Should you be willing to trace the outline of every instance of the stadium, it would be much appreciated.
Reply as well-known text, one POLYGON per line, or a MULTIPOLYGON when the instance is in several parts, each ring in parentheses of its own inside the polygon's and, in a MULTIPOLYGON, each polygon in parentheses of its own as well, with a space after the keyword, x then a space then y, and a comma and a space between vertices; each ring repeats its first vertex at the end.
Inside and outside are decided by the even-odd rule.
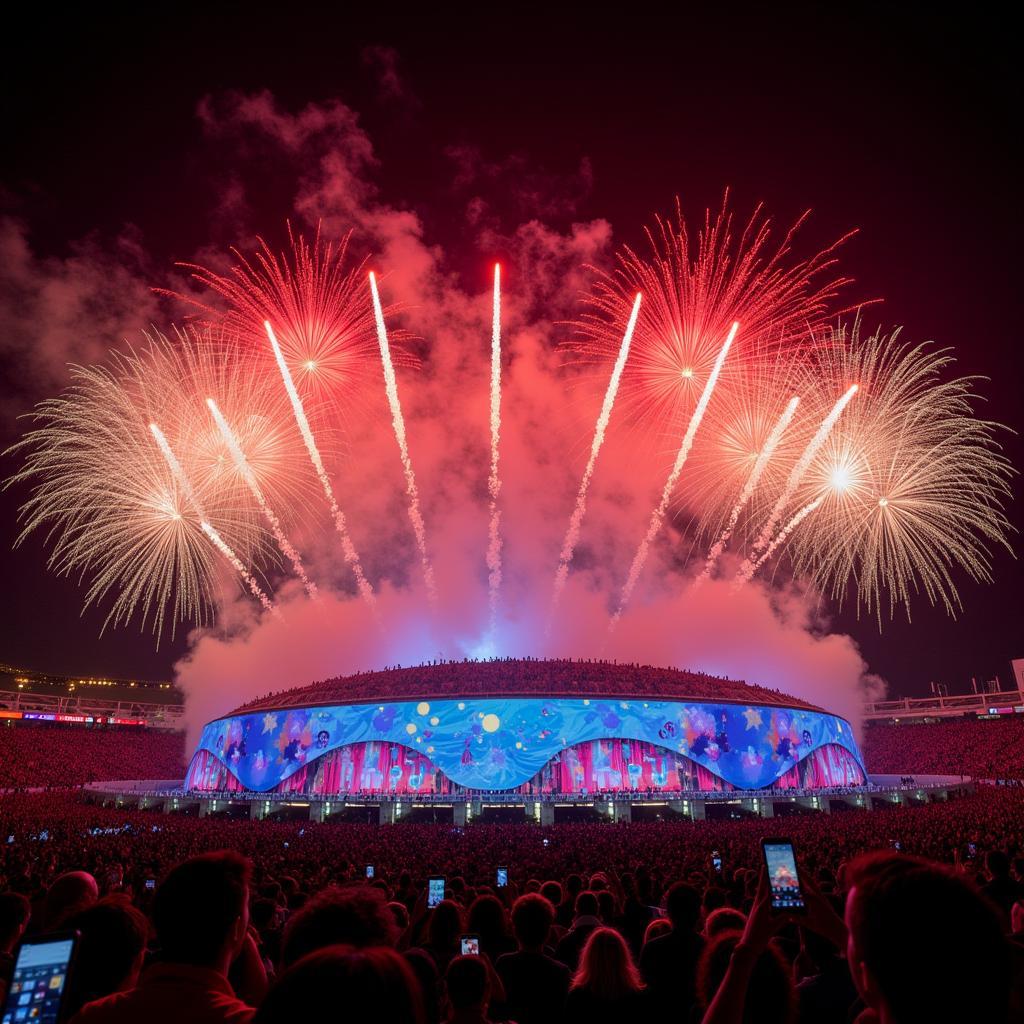
MULTIPOLYGON (((776 800, 811 811, 871 805, 873 799, 904 800, 905 780, 869 779, 853 727, 847 720, 797 698, 761 686, 695 672, 598 661, 513 659, 448 661, 337 678, 265 696, 205 724, 182 783, 141 782, 99 786, 104 795, 150 808, 160 801, 171 811, 192 807, 202 816, 247 807, 251 818, 305 815, 320 821, 356 808, 385 824, 408 818, 422 808, 462 824, 499 807, 547 825, 584 809, 620 821, 663 809, 695 819, 720 813, 774 815, 776 800)), ((923 799, 930 788, 939 799, 964 780, 938 777, 913 780, 913 796, 923 799)))
POLYGON ((865 780, 862 758, 849 723, 810 704, 758 687, 693 673, 592 662, 509 660, 420 666, 339 678, 256 701, 206 725, 189 769, 185 790, 246 790, 263 793, 332 796, 389 794, 396 796, 485 794, 568 795, 809 788, 861 785, 865 780))

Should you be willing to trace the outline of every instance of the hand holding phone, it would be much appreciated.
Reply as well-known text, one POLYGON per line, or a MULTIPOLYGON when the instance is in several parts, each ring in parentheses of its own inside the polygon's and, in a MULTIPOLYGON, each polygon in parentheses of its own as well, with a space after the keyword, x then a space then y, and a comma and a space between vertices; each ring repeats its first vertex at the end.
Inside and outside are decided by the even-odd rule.
POLYGON ((802 913, 806 908, 792 841, 785 839, 766 839, 762 839, 762 848, 767 871, 772 911, 786 913, 802 913))
POLYGON ((373 879, 375 876, 375 869, 373 864, 369 864, 365 866, 365 875, 366 879, 373 879))
POLYGON ((496 874, 496 886, 499 888, 505 888, 508 884, 508 871, 507 867, 498 867, 496 874))
POLYGON ((42 1021, 61 1021, 68 987, 68 977, 72 969, 80 936, 76 930, 39 937, 22 943, 19 949, 0 1020, 15 1021, 30 1019, 42 1021), (30 1010, 35 1012, 33 1018, 28 1016, 30 1010))
POLYGON ((427 908, 433 908, 439 905, 445 898, 445 877, 434 877, 429 879, 428 884, 428 889, 427 908))
POLYGON ((464 956, 469 955, 474 956, 478 956, 480 952, 479 935, 473 934, 466 934, 461 936, 461 954, 464 956))

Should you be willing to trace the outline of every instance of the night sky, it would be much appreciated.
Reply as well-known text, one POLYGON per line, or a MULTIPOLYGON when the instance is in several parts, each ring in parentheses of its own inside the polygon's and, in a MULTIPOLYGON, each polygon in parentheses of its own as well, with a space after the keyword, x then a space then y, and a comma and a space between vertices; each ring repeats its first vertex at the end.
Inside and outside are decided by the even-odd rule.
MULTIPOLYGON (((556 227, 603 216, 613 224, 616 242, 641 243, 643 226, 680 196, 690 214, 718 205, 726 185, 743 212, 759 201, 784 224, 811 207, 807 244, 822 247, 853 227, 860 232, 843 250, 842 269, 856 279, 850 298, 884 300, 866 318, 904 325, 908 337, 955 345, 960 373, 985 375, 986 416, 1023 431, 1019 302, 1021 89, 1015 39, 977 10, 954 20, 924 10, 858 9, 855 17, 796 8, 705 14, 622 8, 612 18, 589 7, 444 5, 308 13, 223 4, 214 16, 178 6, 161 17, 45 12, 5 33, 2 61, 5 157, 0 167, 0 203, 32 251, 33 267, 42 274, 83 252, 126 263, 157 285, 171 263, 234 240, 221 202, 233 172, 230 146, 210 144, 195 113, 203 98, 268 89, 288 111, 337 98, 356 112, 376 151, 373 178, 382 196, 421 215, 427 237, 445 248, 448 270, 466 280, 482 279, 494 255, 467 244, 452 151, 472 152, 495 169, 494 208, 511 222, 532 216, 528 197, 547 196, 541 216, 556 227)), ((152 638, 129 627, 98 638, 102 615, 80 612, 81 592, 74 582, 49 576, 39 540, 12 552, 22 488, 0 495, 0 571, 5 593, 0 660, 47 671, 167 677, 182 641, 154 652, 152 638)), ((844 611, 832 624, 856 637, 870 666, 899 694, 922 695, 934 679, 962 692, 972 677, 1010 679, 1009 659, 1023 656, 1024 573, 1018 560, 996 552, 993 585, 960 584, 965 609, 955 622, 919 601, 912 626, 898 619, 883 630, 844 611)), ((18 283, 8 265, 0 274, 0 367, 5 395, 0 426, 5 445, 17 437, 16 415, 55 389, 31 367, 32 339, 17 310, 18 283)), ((270 164, 248 191, 263 224, 280 226, 290 211, 280 169, 270 164)), ((1020 436, 1006 434, 1005 451, 1016 466, 1024 465, 1020 436)), ((1022 523, 1019 477, 1010 519, 1022 523)))

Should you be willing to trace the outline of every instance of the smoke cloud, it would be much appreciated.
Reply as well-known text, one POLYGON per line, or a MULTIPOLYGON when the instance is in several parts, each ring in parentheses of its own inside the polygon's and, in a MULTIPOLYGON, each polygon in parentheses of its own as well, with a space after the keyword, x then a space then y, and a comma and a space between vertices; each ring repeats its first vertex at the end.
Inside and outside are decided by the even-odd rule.
POLYGON ((138 232, 129 226, 110 244, 94 236, 72 243, 66 256, 43 258, 34 253, 27 226, 12 217, 0 218, 0 357, 17 371, 7 383, 0 408, 7 415, 21 414, 32 397, 53 392, 67 381, 67 363, 91 363, 104 359, 110 348, 128 339, 140 339, 142 330, 160 319, 158 303, 147 282, 153 275, 138 232))

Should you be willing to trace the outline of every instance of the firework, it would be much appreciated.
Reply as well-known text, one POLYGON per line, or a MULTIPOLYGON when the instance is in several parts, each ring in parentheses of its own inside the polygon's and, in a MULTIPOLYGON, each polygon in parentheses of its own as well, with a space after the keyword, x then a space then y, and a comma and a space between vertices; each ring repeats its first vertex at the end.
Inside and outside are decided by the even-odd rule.
POLYGON ((581 363, 603 365, 613 357, 619 342, 618 331, 638 291, 644 293, 644 305, 636 329, 630 363, 622 379, 621 394, 627 421, 643 429, 675 432, 689 419, 714 367, 720 343, 734 320, 743 323, 743 362, 748 351, 783 352, 792 360, 808 348, 814 331, 835 314, 830 306, 848 279, 831 275, 835 252, 848 235, 807 260, 791 260, 793 237, 808 215, 801 217, 783 236, 777 248, 770 247, 771 225, 758 206, 736 240, 726 198, 715 220, 708 211, 694 243, 678 203, 675 225, 659 218, 654 229, 647 232, 651 255, 647 259, 626 247, 613 273, 600 275, 589 303, 591 309, 577 324, 577 338, 567 346, 581 363))
POLYGON ((497 625, 497 612, 499 592, 502 578, 500 522, 498 499, 500 490, 499 465, 499 446, 501 426, 500 412, 501 402, 501 310, 500 265, 496 264, 494 274, 492 325, 490 393, 490 463, 488 481, 489 510, 487 562, 488 570, 489 630, 492 637, 497 625))
MULTIPOLYGON (((20 544, 33 532, 44 531, 51 547, 48 565, 59 574, 75 575, 86 582, 85 607, 112 599, 103 627, 124 624, 134 613, 152 626, 159 642, 166 628, 173 635, 178 622, 211 623, 220 599, 221 557, 202 528, 198 507, 237 559, 274 565, 245 489, 240 483, 190 385, 194 382, 220 395, 230 408, 249 406, 253 424, 273 409, 256 377, 229 360, 238 354, 218 337, 182 334, 172 343, 160 335, 149 338, 143 348, 113 355, 109 366, 71 368, 72 385, 62 396, 40 403, 32 417, 35 426, 14 449, 25 456, 24 468, 11 479, 32 483, 32 494, 22 507, 20 544), (149 427, 158 421, 185 465, 177 479, 149 427)), ((262 483, 276 494, 289 494, 293 487, 287 443, 270 428, 253 461, 262 483)))
POLYGON ((360 596, 372 607, 375 599, 372 588, 365 576, 358 553, 350 537, 345 516, 336 499, 332 486, 303 406, 271 324, 265 321, 264 328, 271 345, 285 389, 290 400, 295 420, 300 432, 310 459, 327 500, 335 527, 341 541, 343 557, 353 572, 360 596))
POLYGON ((223 539, 215 528, 206 520, 199 498, 159 425, 151 422, 149 427, 154 439, 170 470, 175 481, 179 484, 200 520, 200 528, 245 582, 254 596, 269 613, 275 610, 269 599, 235 553, 223 539))
POLYGON ((408 515, 413 528, 429 600, 436 605, 437 596, 433 570, 426 546, 425 526, 420 509, 418 489, 407 443, 405 423, 397 387, 397 380, 392 360, 385 322, 374 273, 370 271, 369 280, 387 398, 391 412, 393 429, 399 448, 406 484, 408 515))
MULTIPOLYGON (((272 322, 284 357, 300 395, 326 418, 350 418, 354 410, 366 408, 376 370, 377 347, 372 312, 362 297, 365 261, 348 266, 348 235, 337 245, 322 243, 318 232, 311 243, 288 227, 289 252, 277 254, 260 238, 255 253, 248 257, 235 248, 230 251, 236 262, 225 275, 197 264, 178 264, 191 272, 193 279, 228 304, 225 311, 190 293, 167 293, 197 310, 200 317, 234 335, 255 351, 264 352, 264 322, 272 322)), ((397 365, 416 365, 416 360, 406 348, 404 335, 392 336, 392 357, 397 365)))
MULTIPOLYGON (((727 546, 737 551, 739 587, 763 570, 785 574, 840 603, 850 595, 879 620, 921 593, 953 615, 959 606, 955 575, 988 581, 993 547, 1008 547, 1011 466, 996 445, 997 425, 974 416, 974 379, 948 378, 949 352, 901 343, 896 335, 861 336, 859 326, 822 328, 828 307, 844 280, 831 273, 833 247, 801 263, 789 261, 792 230, 770 250, 767 224, 756 214, 734 242, 725 209, 714 221, 708 216, 692 250, 683 222, 651 232, 654 259, 646 262, 627 250, 613 275, 600 279, 575 350, 602 365, 604 396, 560 552, 548 616, 549 631, 578 545, 597 460, 608 439, 617 404, 616 429, 657 428, 672 433, 675 459, 624 581, 609 633, 629 605, 659 531, 671 525, 680 541, 708 552, 695 586, 710 578, 727 546)), ((346 250, 293 239, 291 256, 274 257, 266 247, 222 277, 195 267, 196 278, 229 303, 226 313, 203 307, 213 327, 148 338, 142 349, 113 354, 106 366, 72 368, 70 389, 36 408, 28 434, 13 448, 25 461, 11 480, 29 484, 18 544, 37 531, 46 536, 51 569, 83 580, 86 606, 109 602, 104 628, 138 618, 160 637, 184 621, 202 626, 214 621, 230 585, 250 594, 272 615, 275 581, 289 567, 313 597, 317 592, 299 556, 322 492, 360 596, 377 608, 328 471, 345 406, 368 395, 378 352, 405 484, 405 504, 431 605, 438 599, 395 370, 406 361, 390 335, 373 273, 367 298, 343 265, 346 250)), ((483 471, 489 631, 494 636, 505 567, 502 530, 510 511, 501 500, 502 386, 502 348, 500 267, 494 267, 487 469, 483 471)))
POLYGON ((709 552, 704 569, 694 582, 694 586, 699 586, 710 577, 738 522, 741 514, 749 502, 795 413, 800 400, 798 396, 793 396, 772 428, 763 446, 756 454, 755 460, 738 499, 730 512, 728 520, 721 534, 709 552))
POLYGON ((805 521, 790 543, 792 571, 841 604, 848 592, 880 622, 885 604, 891 617, 899 604, 909 617, 913 595, 922 594, 954 615, 960 604, 953 573, 958 569, 977 582, 991 579, 989 544, 1009 549, 1010 525, 1002 509, 1009 498, 1012 468, 995 443, 998 425, 974 415, 976 377, 945 378, 954 360, 949 350, 902 343, 896 334, 862 338, 859 323, 829 331, 809 370, 818 380, 858 380, 859 394, 824 444, 800 491, 801 502, 824 496, 820 509, 805 521))
POLYGON ((669 505, 725 361, 739 327, 739 323, 734 321, 705 383, 704 389, 690 420, 663 490, 660 502, 652 514, 648 529, 634 557, 616 610, 610 622, 610 630, 614 630, 630 599, 646 562, 650 546, 662 528, 669 505))
POLYGON ((641 304, 642 296, 638 293, 635 298, 628 322, 620 343, 618 353, 595 427, 588 461, 578 490, 576 502, 562 545, 551 601, 547 628, 549 632, 565 585, 586 510, 586 499, 598 456, 603 445, 622 375, 627 359, 641 304))
POLYGON ((835 403, 820 425, 791 471, 784 487, 753 545, 750 553, 737 572, 737 579, 749 580, 755 572, 758 553, 771 542, 774 530, 826 440, 845 409, 858 390, 860 385, 852 384, 835 403))
POLYGON ((268 503, 262 491, 256 474, 248 462, 239 440, 219 409, 213 398, 207 398, 207 404, 224 441, 228 448, 234 463, 267 521, 281 551, 289 559, 295 573, 303 583, 309 596, 314 599, 317 595, 317 589, 306 573, 299 554, 284 533, 279 519, 268 503))

